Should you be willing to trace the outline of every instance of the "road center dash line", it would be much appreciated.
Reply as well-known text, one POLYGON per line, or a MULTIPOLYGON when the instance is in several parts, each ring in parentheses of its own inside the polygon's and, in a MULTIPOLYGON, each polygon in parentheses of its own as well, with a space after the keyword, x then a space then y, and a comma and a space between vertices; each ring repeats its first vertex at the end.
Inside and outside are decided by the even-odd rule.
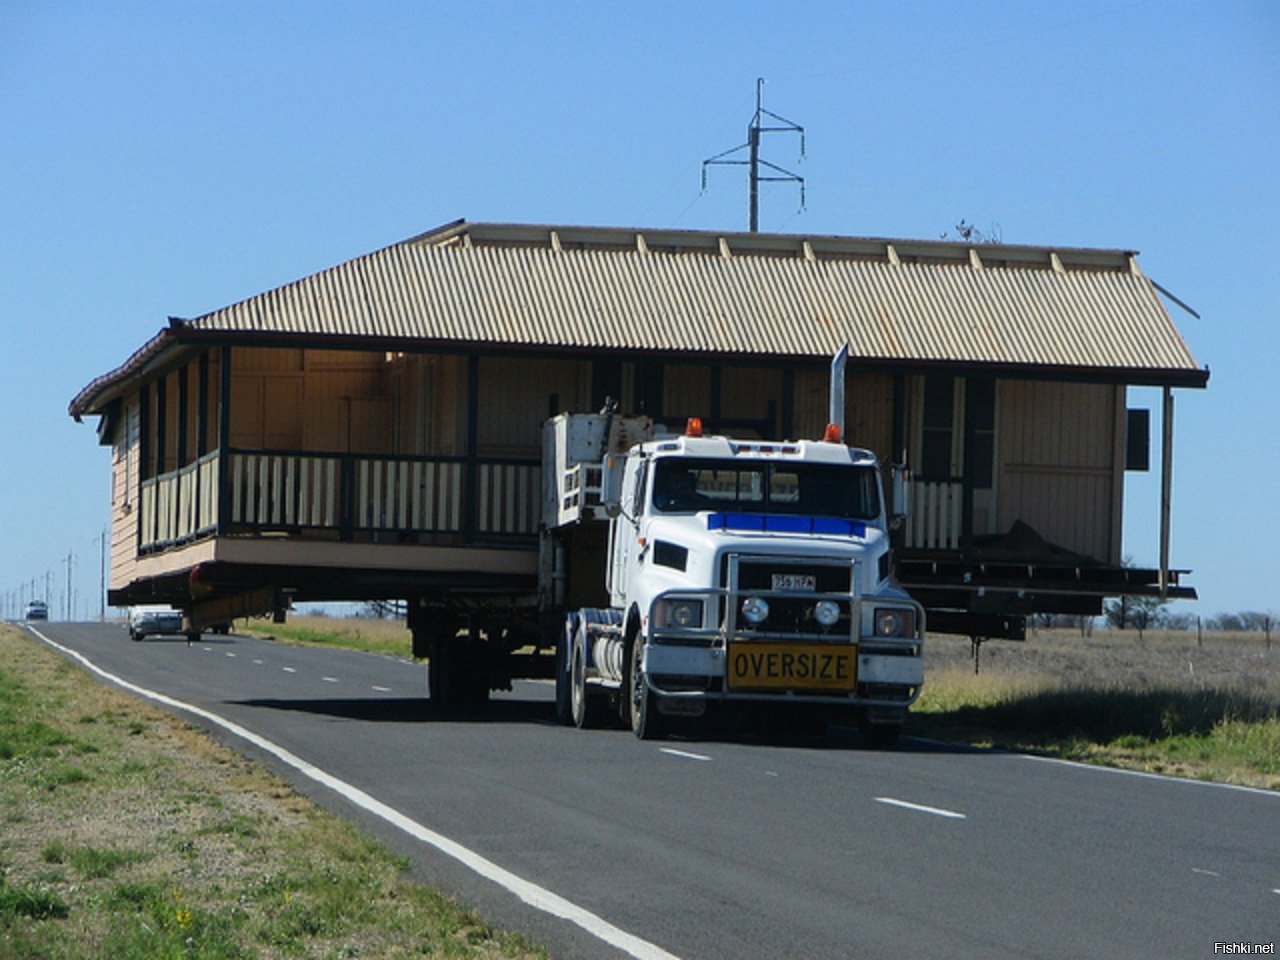
POLYGON ((677 757, 706 762, 710 762, 713 758, 709 756, 677 749, 664 747, 659 750, 666 754, 677 757))
POLYGON ((888 797, 874 797, 875 801, 888 805, 952 819, 968 819, 966 814, 941 808, 918 804, 888 797))

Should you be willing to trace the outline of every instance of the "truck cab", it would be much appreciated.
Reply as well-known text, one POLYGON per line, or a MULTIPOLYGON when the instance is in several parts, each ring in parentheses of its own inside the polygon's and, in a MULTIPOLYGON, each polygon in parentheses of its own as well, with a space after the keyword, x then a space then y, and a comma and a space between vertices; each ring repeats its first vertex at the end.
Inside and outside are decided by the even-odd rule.
POLYGON ((833 440, 769 442, 703 435, 695 420, 682 436, 659 437, 632 446, 614 467, 620 474, 610 513, 606 574, 609 608, 573 611, 566 626, 566 671, 570 706, 601 688, 616 690, 620 713, 639 737, 662 736, 672 716, 701 716, 710 704, 739 703, 785 727, 788 712, 834 720, 850 714, 871 742, 892 743, 922 686, 923 609, 892 580, 888 518, 875 455, 833 440))

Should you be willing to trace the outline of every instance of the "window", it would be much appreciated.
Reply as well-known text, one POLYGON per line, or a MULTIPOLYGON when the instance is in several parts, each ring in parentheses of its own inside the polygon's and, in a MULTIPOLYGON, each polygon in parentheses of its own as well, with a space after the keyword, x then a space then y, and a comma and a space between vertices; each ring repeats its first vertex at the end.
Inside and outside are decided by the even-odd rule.
POLYGON ((921 475, 931 479, 945 479, 953 475, 953 439, 955 400, 954 377, 925 377, 921 461, 921 475))
POLYGON ((965 413, 969 435, 969 446, 966 452, 966 472, 976 490, 993 488, 994 478, 995 429, 995 381, 974 379, 966 382, 966 408, 965 413))
POLYGON ((876 473, 872 468, 826 464, 756 461, 738 461, 728 465, 723 462, 677 457, 666 457, 655 461, 654 504, 659 511, 673 513, 707 510, 728 511, 741 510, 759 513, 828 516, 866 520, 877 518, 880 510, 876 473))

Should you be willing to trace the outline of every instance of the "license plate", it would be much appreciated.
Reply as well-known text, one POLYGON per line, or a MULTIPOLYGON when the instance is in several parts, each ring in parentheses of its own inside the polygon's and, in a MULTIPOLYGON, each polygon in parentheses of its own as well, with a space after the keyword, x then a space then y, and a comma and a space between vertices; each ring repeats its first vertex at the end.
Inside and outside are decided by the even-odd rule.
POLYGON ((812 575, 773 573, 772 578, 772 591, 816 591, 816 576, 812 575))
POLYGON ((850 645, 778 644, 753 642, 730 644, 727 667, 728 685, 731 690, 778 690, 847 691, 853 689, 856 677, 856 647, 850 645))

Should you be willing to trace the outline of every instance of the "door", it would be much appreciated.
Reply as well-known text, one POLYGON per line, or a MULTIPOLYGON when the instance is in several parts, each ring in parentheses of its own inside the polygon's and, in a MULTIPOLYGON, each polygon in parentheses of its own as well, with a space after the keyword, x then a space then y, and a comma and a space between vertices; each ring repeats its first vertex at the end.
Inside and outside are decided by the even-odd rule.
POLYGON ((912 514, 908 521, 907 546, 926 549, 958 549, 972 536, 996 533, 996 381, 989 379, 929 375, 917 378, 913 390, 911 463, 913 467, 912 514))

